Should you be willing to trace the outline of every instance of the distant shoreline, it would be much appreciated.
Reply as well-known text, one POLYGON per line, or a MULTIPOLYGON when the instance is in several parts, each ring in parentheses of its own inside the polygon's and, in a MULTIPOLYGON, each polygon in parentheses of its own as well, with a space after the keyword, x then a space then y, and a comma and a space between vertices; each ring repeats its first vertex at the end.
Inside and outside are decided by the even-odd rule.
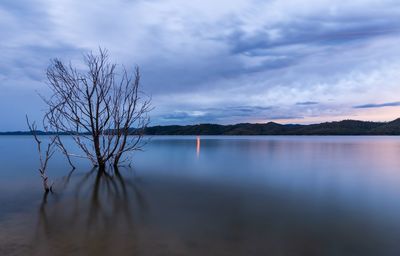
MULTIPOLYGON (((384 136, 382 135, 391 136, 400 135, 400 118, 390 122, 377 122, 350 120, 346 120, 335 122, 328 122, 317 124, 302 125, 298 124, 279 124, 274 122, 264 123, 242 123, 231 125, 208 124, 186 125, 179 125, 153 126, 146 128, 145 135, 163 135, 167 136, 178 135, 186 135, 190 136, 197 135, 241 135, 245 136, 254 135, 282 135, 286 136, 291 135, 295 136, 310 135, 321 136, 325 135, 330 136, 384 136)), ((0 135, 31 135, 30 131, 11 131, 9 132, 0 132, 0 135)), ((38 135, 50 135, 55 133, 47 133, 42 131, 38 131, 38 135)), ((135 130, 131 129, 130 133, 135 134, 135 130)))

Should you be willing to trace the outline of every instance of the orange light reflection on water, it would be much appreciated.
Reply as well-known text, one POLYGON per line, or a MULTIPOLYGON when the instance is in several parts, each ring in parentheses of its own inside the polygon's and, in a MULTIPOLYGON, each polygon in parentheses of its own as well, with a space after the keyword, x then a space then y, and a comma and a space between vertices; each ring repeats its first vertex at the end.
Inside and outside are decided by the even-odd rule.
POLYGON ((196 155, 198 159, 200 155, 200 136, 197 136, 196 141, 196 155))

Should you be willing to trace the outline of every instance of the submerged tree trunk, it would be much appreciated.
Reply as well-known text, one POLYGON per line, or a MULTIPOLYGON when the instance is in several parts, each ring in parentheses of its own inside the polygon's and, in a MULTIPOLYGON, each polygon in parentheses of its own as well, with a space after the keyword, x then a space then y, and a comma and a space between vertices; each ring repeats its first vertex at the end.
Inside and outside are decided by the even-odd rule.
POLYGON ((117 154, 115 157, 113 165, 115 169, 116 168, 117 168, 119 164, 121 158, 121 154, 117 154))
POLYGON ((43 181, 43 186, 46 194, 47 193, 51 191, 51 186, 49 186, 48 182, 48 178, 47 176, 42 179, 43 181))

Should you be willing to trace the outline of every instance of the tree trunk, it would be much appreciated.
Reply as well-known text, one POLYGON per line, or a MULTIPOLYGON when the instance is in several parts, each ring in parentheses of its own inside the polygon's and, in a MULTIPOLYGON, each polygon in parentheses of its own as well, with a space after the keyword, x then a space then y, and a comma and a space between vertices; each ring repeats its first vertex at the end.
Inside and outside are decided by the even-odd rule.
POLYGON ((117 154, 116 154, 113 165, 115 167, 113 168, 117 168, 121 157, 121 154, 119 153, 117 154))
POLYGON ((43 186, 46 194, 47 193, 51 190, 51 189, 48 184, 48 177, 44 177, 43 180, 43 186))
POLYGON ((105 170, 105 162, 101 154, 100 143, 100 139, 98 135, 94 135, 93 138, 94 143, 95 151, 96 156, 98 165, 100 171, 103 170, 105 170))

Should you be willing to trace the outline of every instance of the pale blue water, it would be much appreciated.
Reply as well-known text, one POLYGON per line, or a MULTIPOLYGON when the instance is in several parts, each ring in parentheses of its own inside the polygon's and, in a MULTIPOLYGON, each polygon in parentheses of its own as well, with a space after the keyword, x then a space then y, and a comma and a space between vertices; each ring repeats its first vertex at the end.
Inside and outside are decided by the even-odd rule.
POLYGON ((60 155, 53 158, 47 175, 54 181, 55 191, 44 200, 38 171, 38 160, 34 142, 30 136, 1 136, 0 141, 0 255, 400 255, 400 137, 313 137, 267 136, 235 137, 207 136, 201 137, 199 146, 195 136, 173 136, 153 137, 143 152, 134 153, 132 168, 121 168, 121 176, 104 177, 91 170, 89 163, 83 160, 76 161, 77 169, 71 173, 67 163, 60 155))

